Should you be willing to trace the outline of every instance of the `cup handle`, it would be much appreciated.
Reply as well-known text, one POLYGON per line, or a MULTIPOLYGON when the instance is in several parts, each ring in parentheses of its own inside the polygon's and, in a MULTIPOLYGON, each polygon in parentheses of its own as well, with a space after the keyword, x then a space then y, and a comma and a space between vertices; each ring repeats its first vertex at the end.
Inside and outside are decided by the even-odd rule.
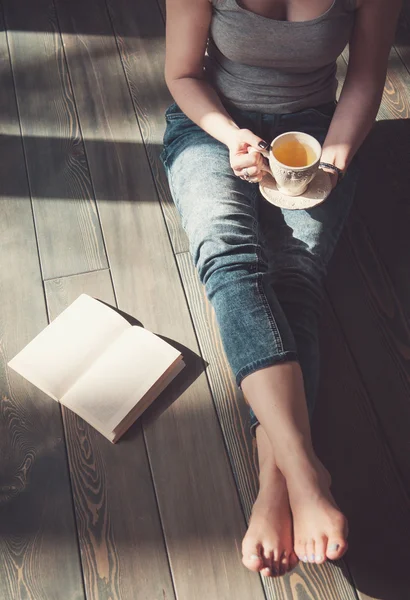
MULTIPOLYGON (((263 154, 261 155, 269 160, 269 151, 261 149, 259 149, 257 150, 251 147, 252 148, 249 148, 248 152, 257 153, 263 154)), ((273 176, 272 172, 269 166, 269 164, 267 165, 263 164, 262 169, 263 171, 267 172, 272 176, 273 176)))
POLYGON ((262 154, 265 158, 269 158, 269 151, 262 149, 258 150, 258 152, 262 154))

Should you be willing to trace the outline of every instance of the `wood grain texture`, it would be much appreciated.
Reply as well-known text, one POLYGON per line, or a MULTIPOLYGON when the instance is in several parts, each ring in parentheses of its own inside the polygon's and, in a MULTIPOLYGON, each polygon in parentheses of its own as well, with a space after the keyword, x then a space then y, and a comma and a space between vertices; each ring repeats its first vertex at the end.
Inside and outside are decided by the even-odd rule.
MULTIPOLYGON (((213 310, 205 295, 188 253, 184 253, 177 256, 178 265, 199 341, 202 355, 208 364, 207 374, 236 479, 239 492, 247 519, 256 497, 258 482, 255 449, 250 438, 249 429, 248 409, 230 371, 223 349, 213 310)), ((282 598, 288 600, 297 600, 301 597, 323 599, 356 599, 354 589, 349 583, 349 576, 342 563, 337 567, 329 563, 320 568, 302 564, 291 574, 277 580, 263 580, 266 596, 270 599, 282 598)))
POLYGON ((233 468, 246 518, 248 519, 258 490, 258 475, 256 453, 256 449, 249 431, 249 409, 245 402, 241 391, 237 386, 225 354, 223 348, 215 315, 211 305, 206 298, 205 289, 200 283, 189 252, 177 254, 177 264, 186 295, 193 320, 202 356, 207 364, 207 375, 218 415, 233 468))
MULTIPOLYGON (((390 52, 388 63, 388 67, 381 105, 377 116, 377 120, 392 119, 406 119, 410 117, 410 96, 409 92, 410 86, 410 75, 394 48, 392 48, 390 52)), ((347 46, 343 53, 343 58, 348 65, 349 54, 349 50, 347 46)))
MULTIPOLYGON (((407 540, 410 523, 410 500, 403 487, 401 477, 386 441, 383 429, 373 407, 374 390, 363 385, 362 379, 343 337, 338 320, 325 302, 321 324, 322 360, 321 388, 314 418, 313 436, 318 454, 332 474, 333 482, 332 488, 337 501, 349 520, 349 549, 345 559, 355 582, 361 600, 385 598, 389 600, 406 600, 408 596, 408 564, 410 557, 407 540)), ((339 264, 334 263, 331 270, 339 280, 339 294, 352 292, 352 280, 343 272, 339 271, 339 264)), ((361 311, 356 309, 349 315, 364 338, 367 332, 361 328, 361 311)), ((372 354, 372 340, 367 340, 367 353, 372 354)), ((345 256, 345 265, 351 268, 350 260, 345 256)), ((356 296, 356 306, 362 300, 356 296)), ((375 372, 381 365, 374 364, 375 372)), ((380 378, 385 378, 382 371, 380 378)))
POLYGON ((410 177, 408 166, 408 158, 410 154, 410 120, 399 120, 379 121, 374 128, 363 149, 361 160, 362 175, 356 196, 356 204, 362 220, 368 229, 373 248, 387 271, 394 288, 400 309, 408 322, 410 318, 410 279, 408 275, 408 267, 410 259, 409 229, 410 215, 409 195, 410 177))
POLYGON ((7 367, 7 362, 47 325, 47 319, 31 205, 27 181, 5 33, 3 27, 0 7, 0 286, 1 307, 0 322, 0 599, 5 600, 84 600, 83 588, 59 405, 34 388, 7 367), (15 195, 11 197, 4 191, 14 185, 15 195), (2 135, 6 131, 13 134, 11 138, 2 135))
POLYGON ((403 476, 403 482, 410 494, 410 443, 408 433, 410 422, 410 405, 408 400, 410 393, 410 372, 409 368, 410 346, 410 328, 388 274, 378 255, 366 226, 360 217, 353 213, 342 241, 334 256, 332 270, 328 277, 327 284, 333 304, 376 410, 383 424, 383 429, 403 476))
POLYGON ((399 17, 395 40, 395 49, 409 72, 410 72, 410 0, 403 0, 401 13, 399 17))
MULTIPOLYGON (((79 539, 87 599, 104 600, 130 600, 136 598, 150 600, 175 600, 167 557, 140 420, 131 428, 118 444, 113 445, 106 439, 71 411, 62 406, 79 539)), ((82 293, 86 293, 115 307, 115 300, 109 271, 105 270, 86 274, 46 281, 46 296, 51 319, 53 319, 82 293)))
MULTIPOLYGON (((396 103, 406 107, 399 112, 388 104, 383 96, 383 105, 387 120, 379 120, 364 145, 361 160, 362 175, 357 194, 356 204, 366 224, 379 256, 387 270, 405 315, 409 318, 408 305, 410 294, 410 280, 408 276, 408 264, 410 257, 410 249, 408 239, 408 225, 410 217, 408 198, 410 175, 408 167, 408 158, 410 154, 410 123, 407 106, 410 101, 410 77, 399 61, 389 62, 389 73, 395 74, 395 80, 401 79, 400 88, 405 96, 404 100, 396 103)), ((408 51, 410 44, 410 0, 404 0, 396 34, 396 49, 403 51, 400 55, 403 60, 404 47, 408 51)))
POLYGON ((52 0, 36 0, 28 3, 23 0, 3 0, 4 8, 24 146, 38 237, 42 268, 44 279, 107 267, 100 227, 79 128, 52 0), (28 21, 33 31, 23 31, 28 21))
POLYGON ((164 21, 165 21, 166 15, 166 0, 157 0, 158 5, 161 11, 162 16, 164 21))
POLYGON ((344 56, 340 56, 337 61, 337 79, 338 83, 337 94, 337 99, 339 99, 342 88, 346 77, 347 71, 347 65, 343 57, 344 56))
POLYGON ((106 31, 106 13, 100 0, 87 2, 58 0, 57 8, 62 30, 71 32, 70 36, 64 36, 65 49, 71 76, 93 182, 99 207, 119 307, 138 319, 149 329, 177 342, 182 348, 187 367, 146 413, 144 430, 177 597, 182 600, 263 599, 263 593, 258 576, 249 573, 242 565, 240 559, 240 546, 245 524, 214 408, 201 361, 198 357, 198 348, 155 186, 149 174, 149 165, 142 142, 119 55, 114 40, 105 36, 99 39, 75 33, 77 22, 87 31, 87 23, 92 20, 94 27, 106 31), (127 144, 112 139, 119 114, 127 144), (106 144, 94 145, 88 142, 90 134, 96 134, 106 144), (107 194, 118 199, 116 203, 100 201, 107 194))
MULTIPOLYGON (((368 402, 374 414, 375 434, 389 459, 391 474, 387 477, 385 467, 380 474, 379 452, 368 453, 368 444, 364 443, 355 463, 368 454, 368 464, 378 476, 370 486, 368 476, 359 489, 358 497, 366 507, 360 515, 359 503, 355 509, 354 544, 347 559, 362 599, 385 597, 400 600, 408 597, 408 587, 405 574, 410 552, 400 550, 400 560, 396 561, 395 548, 406 549, 402 531, 408 529, 410 474, 408 431, 410 420, 408 400, 409 372, 408 361, 410 342, 409 316, 410 282, 408 275, 410 252, 408 232, 409 212, 408 206, 410 139, 409 121, 410 83, 409 74, 394 49, 392 49, 383 97, 376 124, 361 150, 361 176, 351 217, 345 233, 335 254, 327 284, 333 304, 367 392, 368 402), (388 549, 382 558, 376 555, 374 545, 388 549), (394 523, 385 521, 393 515, 394 523), (386 491, 381 490, 381 477, 386 491)), ((410 40, 403 37, 404 30, 400 21, 398 31, 400 43, 395 46, 399 52, 410 40)), ((363 465, 356 478, 358 483, 365 473, 372 476, 368 466, 363 465)), ((340 468, 341 480, 351 484, 340 468)), ((328 424, 330 418, 322 421, 328 424)))
POLYGON ((116 36, 135 111, 140 125, 142 136, 164 214, 174 251, 179 252, 188 250, 189 244, 181 225, 179 215, 171 197, 165 173, 159 158, 165 126, 164 112, 173 101, 164 81, 165 46, 164 33, 164 25, 156 2, 135 2, 131 0, 106 0, 116 36))
POLYGON ((381 106, 377 116, 377 120, 388 119, 408 119, 410 116, 410 96, 409 92, 410 86, 410 74, 403 64, 394 48, 392 48, 389 58, 388 69, 381 106))
POLYGON ((408 401, 410 374, 408 363, 410 347, 409 311, 410 287, 408 268, 410 253, 408 230, 410 215, 408 201, 409 183, 408 158, 410 154, 410 124, 408 118, 410 102, 410 75, 392 49, 384 94, 377 122, 361 150, 361 177, 356 195, 355 205, 343 243, 345 248, 335 253, 337 275, 328 282, 332 300, 367 388, 371 394, 374 407, 381 420, 383 429, 401 472, 406 490, 410 492, 410 470, 408 432, 410 417, 408 401), (345 276, 347 289, 339 290, 338 279, 345 276), (351 317, 352 311, 358 312, 359 329, 351 317))

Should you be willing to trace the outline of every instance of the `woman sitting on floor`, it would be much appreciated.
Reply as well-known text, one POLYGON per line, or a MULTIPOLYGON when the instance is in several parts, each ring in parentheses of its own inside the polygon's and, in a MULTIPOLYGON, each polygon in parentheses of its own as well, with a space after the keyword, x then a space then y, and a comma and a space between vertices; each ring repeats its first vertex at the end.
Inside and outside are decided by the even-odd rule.
POLYGON ((248 568, 268 576, 282 574, 293 568, 299 560, 319 563, 340 558, 347 550, 347 523, 330 493, 330 476, 313 451, 310 427, 319 378, 318 324, 323 276, 353 200, 358 170, 354 156, 372 126, 378 110, 386 76, 387 62, 400 6, 400 0, 167 0, 166 81, 176 102, 167 110, 163 157, 173 197, 189 239, 192 257, 216 314, 225 350, 237 382, 251 408, 252 430, 256 434, 260 471, 260 489, 243 543, 243 562, 248 568), (258 185, 266 171, 261 152, 277 135, 290 131, 301 131, 312 135, 323 145, 322 159, 332 179, 333 189, 327 201, 308 210, 282 210, 261 199, 258 185), (336 106, 336 60, 350 40, 350 56, 347 77, 336 106), (260 218, 259 203, 270 214, 267 236, 260 218))

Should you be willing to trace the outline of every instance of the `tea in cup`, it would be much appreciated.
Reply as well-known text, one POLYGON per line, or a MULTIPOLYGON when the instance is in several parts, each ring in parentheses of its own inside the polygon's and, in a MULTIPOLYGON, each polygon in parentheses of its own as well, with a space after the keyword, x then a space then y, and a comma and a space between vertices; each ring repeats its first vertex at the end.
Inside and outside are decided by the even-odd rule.
POLYGON ((300 132, 290 132, 277 136, 271 144, 270 149, 261 152, 269 161, 269 169, 265 167, 272 175, 276 182, 278 190, 284 194, 291 196, 298 196, 304 193, 316 175, 318 170, 322 149, 320 143, 313 137, 307 134, 300 132))

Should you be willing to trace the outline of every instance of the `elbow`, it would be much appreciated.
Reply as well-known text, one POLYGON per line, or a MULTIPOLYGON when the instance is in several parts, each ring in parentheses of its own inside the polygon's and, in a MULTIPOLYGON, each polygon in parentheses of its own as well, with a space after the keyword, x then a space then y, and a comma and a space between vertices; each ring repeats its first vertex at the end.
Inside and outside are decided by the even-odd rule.
POLYGON ((171 92, 172 84, 174 80, 174 78, 170 76, 170 75, 165 68, 164 75, 164 77, 166 85, 169 91, 171 92))
POLYGON ((172 93, 172 89, 182 81, 190 81, 194 80, 198 81, 203 80, 203 75, 195 72, 194 73, 188 72, 190 73, 178 73, 180 74, 170 73, 165 67, 164 77, 165 75, 165 82, 170 92, 172 93))
POLYGON ((175 80, 175 76, 171 74, 167 68, 165 66, 164 74, 165 82, 169 90, 171 88, 173 83, 175 80))

